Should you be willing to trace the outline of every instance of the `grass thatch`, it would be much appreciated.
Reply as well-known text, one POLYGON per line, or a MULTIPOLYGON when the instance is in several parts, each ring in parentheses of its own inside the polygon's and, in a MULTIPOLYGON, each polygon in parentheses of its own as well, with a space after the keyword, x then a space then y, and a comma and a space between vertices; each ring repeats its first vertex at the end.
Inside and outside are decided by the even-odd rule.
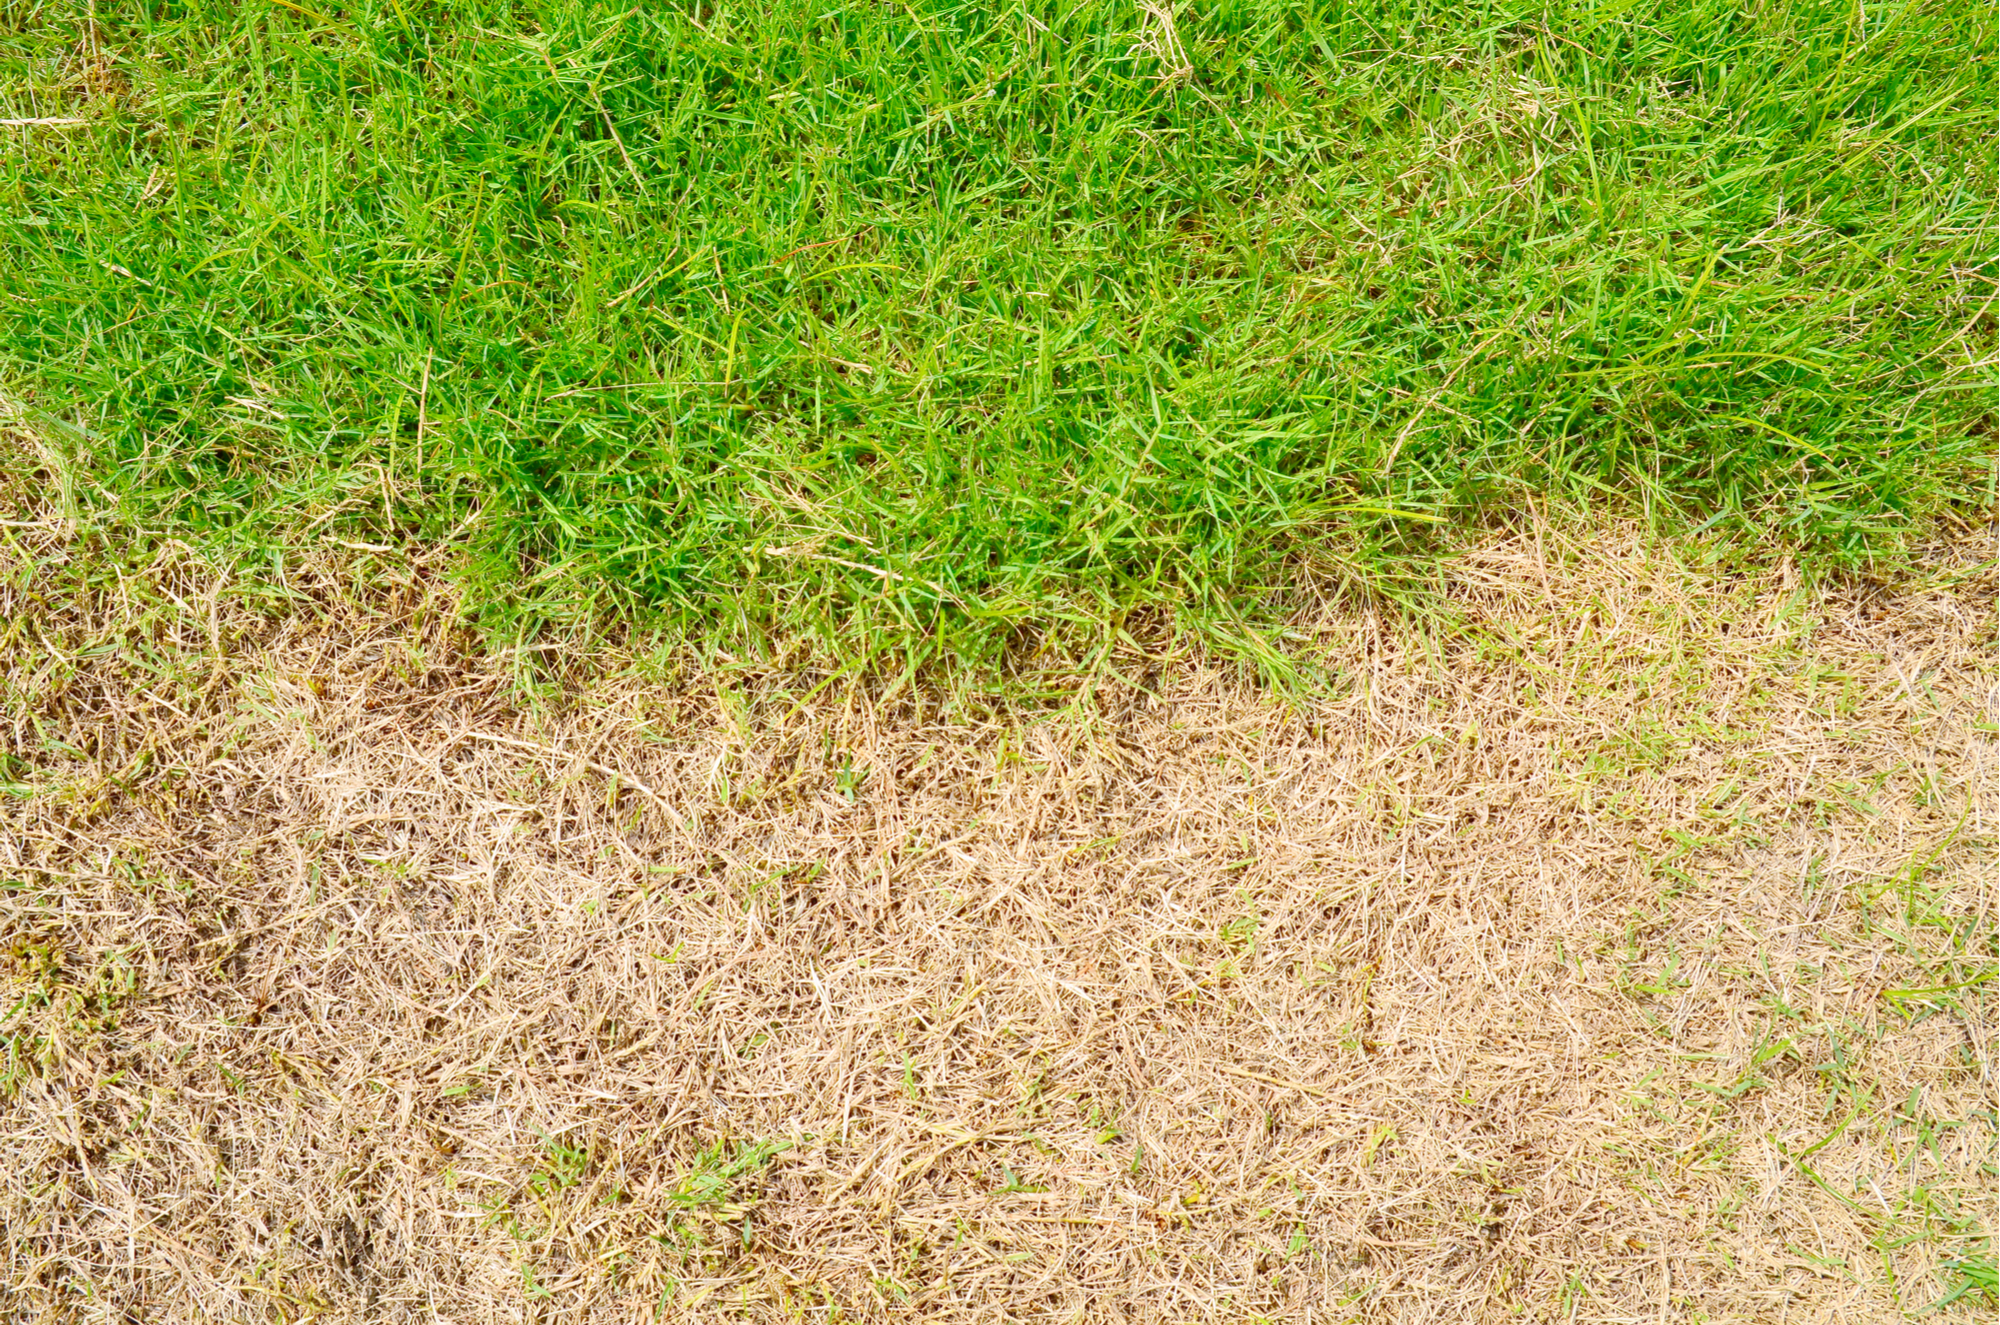
POLYGON ((1946 549, 1931 580, 1892 593, 1812 590, 1690 566, 1633 532, 1496 537, 1453 572, 1464 628, 1427 649, 1365 614, 1300 619, 1297 648, 1335 678, 1322 700, 1289 709, 1202 657, 1128 651, 1046 713, 974 713, 925 698, 585 653, 472 656, 435 568, 387 555, 270 569, 280 613, 168 551, 142 573, 90 581, 85 546, 60 520, 30 515, 5 532, 4 1060, 0 1072, 0 1315, 16 1320, 1867 1321, 1988 1311, 1995 1151, 1993 575, 1946 549), (562 703, 524 706, 517 672, 531 664, 562 703))

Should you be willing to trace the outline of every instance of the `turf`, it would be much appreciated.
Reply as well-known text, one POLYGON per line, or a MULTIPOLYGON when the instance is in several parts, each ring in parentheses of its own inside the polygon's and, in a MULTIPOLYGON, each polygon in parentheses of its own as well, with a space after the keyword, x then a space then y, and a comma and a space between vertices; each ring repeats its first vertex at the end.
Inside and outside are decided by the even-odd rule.
POLYGON ((0 384, 67 441, 57 470, 103 517, 236 555, 307 537, 376 544, 462 539, 477 612, 509 634, 614 617, 655 621, 714 648, 979 663, 1065 622, 1091 632, 1150 606, 1225 637, 1319 573, 1385 586, 1459 523, 1523 503, 1607 501, 1833 567, 1891 560, 1932 526, 1989 511, 1993 470, 1994 10, 1972 0, 1877 5, 1654 0, 1565 8, 1520 3, 712 5, 280 3, 11 5, 0 20, 0 119, 0 161, 0 384))
POLYGON ((339 547, 285 566, 307 604, 274 622, 237 581, 172 554, 120 565, 29 495, 0 537, 0 1144, 0 1317, 12 1322, 641 1325, 1633 1325, 1989 1325, 1994 1320, 1996 668, 1990 536, 1969 537, 1893 593, 1711 566, 1633 527, 1535 527, 1487 541, 1442 570, 1476 620, 1432 656, 1379 613, 1338 608, 1294 623, 1343 685, 1296 705, 1183 641, 1074 686, 1068 710, 953 714, 925 687, 805 686, 790 672, 680 668, 574 638, 561 641, 567 703, 525 712, 503 655, 466 648, 452 584, 339 547))

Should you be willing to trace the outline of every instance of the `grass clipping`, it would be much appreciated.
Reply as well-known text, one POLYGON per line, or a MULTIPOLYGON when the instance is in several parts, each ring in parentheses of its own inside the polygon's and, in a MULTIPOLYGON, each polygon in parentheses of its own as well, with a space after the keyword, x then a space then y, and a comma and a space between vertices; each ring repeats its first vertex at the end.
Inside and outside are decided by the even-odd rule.
POLYGON ((1432 651, 1362 613, 1300 620, 1301 651, 1331 668, 1327 698, 1288 709, 1199 656, 1130 657, 1062 713, 963 715, 925 701, 696 671, 665 677, 599 652, 560 705, 522 710, 506 659, 468 657, 428 568, 378 557, 287 571, 294 608, 259 616, 168 553, 148 574, 49 597, 79 546, 57 522, 8 528, 7 796, 0 836, 6 1003, 0 1082, 0 1311, 15 1320, 264 1320, 1859 1321, 1986 1312, 1995 1154, 1993 578, 1966 554, 1898 595, 1826 594, 1694 569, 1630 531, 1493 540, 1453 571, 1467 628, 1432 651))

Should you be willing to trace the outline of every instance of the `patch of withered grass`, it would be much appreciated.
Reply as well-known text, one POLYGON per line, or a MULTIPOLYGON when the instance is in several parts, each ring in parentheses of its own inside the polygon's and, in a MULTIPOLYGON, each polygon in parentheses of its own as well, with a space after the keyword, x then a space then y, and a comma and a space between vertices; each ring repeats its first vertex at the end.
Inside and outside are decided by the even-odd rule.
POLYGON ((275 570, 264 607, 176 556, 105 572, 60 520, 25 519, 5 530, 4 1062, 0 1062, 0 1301, 19 1319, 273 1320, 1888 1320, 1951 1295, 1993 1231, 1993 577, 1949 551, 1928 585, 1830 594, 1694 569, 1630 531, 1497 537, 1452 572, 1465 629, 1431 646, 1362 613, 1296 623, 1335 681, 1324 699, 1288 709, 1201 657, 1139 657, 1062 713, 965 715, 909 690, 894 695, 548 651, 529 660, 570 687, 560 706, 522 704, 511 657, 474 656, 433 567, 377 557, 275 570))

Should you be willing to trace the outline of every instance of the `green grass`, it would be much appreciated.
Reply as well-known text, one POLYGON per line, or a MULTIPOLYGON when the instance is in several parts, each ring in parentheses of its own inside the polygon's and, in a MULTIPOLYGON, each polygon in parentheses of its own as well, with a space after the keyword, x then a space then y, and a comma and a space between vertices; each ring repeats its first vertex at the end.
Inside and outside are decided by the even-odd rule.
POLYGON ((843 657, 981 662, 1064 623, 1087 632, 1151 605, 1223 637, 1264 618, 1305 566, 1385 586, 1460 521, 1537 502, 1611 501, 1839 568, 1890 560, 1941 521, 1989 513, 1993 465, 1995 12, 1979 0, 1848 3, 1621 0, 1597 6, 1401 1, 1182 4, 1173 25, 1133 4, 761 4, 99 3, 0 10, 0 117, 81 117, 83 124, 0 127, 0 384, 37 414, 98 518, 236 553, 322 537, 393 544, 462 539, 486 624, 519 635, 546 621, 644 619, 711 646, 760 651, 788 641, 843 657))

